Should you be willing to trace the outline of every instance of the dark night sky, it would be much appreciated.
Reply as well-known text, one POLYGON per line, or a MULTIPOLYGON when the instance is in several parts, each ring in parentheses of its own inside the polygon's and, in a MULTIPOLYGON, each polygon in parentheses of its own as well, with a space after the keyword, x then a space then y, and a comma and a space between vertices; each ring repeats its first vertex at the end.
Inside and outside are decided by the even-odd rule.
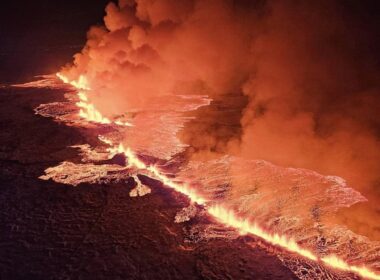
MULTIPOLYGON (((41 0, 30 1, 22 0, 20 1, 7 1, 1 5, 0 12, 0 82, 23 80, 37 74, 55 72, 64 64, 71 61, 71 56, 82 48, 86 38, 86 32, 91 25, 101 23, 104 15, 104 9, 109 0, 82 0, 78 1, 72 0, 61 1, 41 0)), ((377 37, 380 23, 379 8, 380 2, 376 0, 354 1, 356 0, 342 0, 342 5, 346 11, 347 16, 352 18, 354 28, 360 28, 364 31, 371 29, 371 36, 377 37)), ((377 43, 368 49, 377 57, 379 44, 377 43)), ((253 3, 249 0, 236 0, 248 6, 253 3)), ((378 43, 380 40, 374 38, 378 43)))
POLYGON ((64 64, 71 61, 71 56, 81 49, 86 40, 86 32, 91 25, 101 23, 104 15, 104 9, 109 0, 84 0, 78 1, 70 0, 62 1, 40 0, 34 0, 32 1, 7 1, 7 3, 2 3, 0 10, 0 82, 8 82, 30 78, 34 75, 38 74, 55 72, 64 64))

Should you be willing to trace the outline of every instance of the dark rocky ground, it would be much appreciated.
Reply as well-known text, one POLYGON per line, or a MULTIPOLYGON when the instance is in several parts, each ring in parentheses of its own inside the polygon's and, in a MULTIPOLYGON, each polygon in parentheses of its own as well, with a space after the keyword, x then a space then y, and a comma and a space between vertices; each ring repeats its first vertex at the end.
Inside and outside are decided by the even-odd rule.
POLYGON ((42 175, 45 168, 55 165, 64 160, 78 160, 77 152, 67 146, 95 141, 95 136, 85 130, 66 126, 34 114, 33 109, 40 104, 62 100, 64 93, 55 90, 0 88, 0 279, 295 279, 295 277, 279 260, 259 247, 251 248, 242 240, 215 239, 197 243, 184 243, 186 224, 177 224, 173 222, 175 213, 187 204, 186 199, 160 186, 151 186, 153 194, 140 198, 129 198, 130 187, 126 184, 100 185, 81 184, 76 188, 48 181, 39 180, 38 176, 42 175))

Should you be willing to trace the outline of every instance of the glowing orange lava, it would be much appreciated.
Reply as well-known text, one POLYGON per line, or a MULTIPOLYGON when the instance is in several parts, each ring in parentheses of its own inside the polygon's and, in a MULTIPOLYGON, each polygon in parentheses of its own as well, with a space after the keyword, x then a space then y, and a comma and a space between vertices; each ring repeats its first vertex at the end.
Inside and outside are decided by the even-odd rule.
POLYGON ((326 256, 321 258, 321 261, 328 265, 329 266, 338 269, 346 271, 350 271, 355 273, 363 277, 370 279, 380 279, 380 275, 372 271, 364 266, 352 266, 348 264, 344 261, 342 260, 338 257, 334 255, 329 255, 331 256, 326 256))
POLYGON ((280 246, 287 249, 289 251, 294 252, 309 259, 316 261, 318 257, 308 250, 302 248, 293 240, 281 235, 277 234, 271 234, 265 231, 258 225, 250 222, 246 219, 239 218, 234 212, 223 207, 219 205, 213 205, 207 208, 209 214, 217 218, 221 222, 226 225, 233 227, 239 230, 241 234, 245 234, 249 233, 258 236, 272 244, 280 246))
POLYGON ((85 76, 81 75, 77 81, 71 81, 63 75, 57 72, 57 77, 61 79, 64 83, 68 83, 78 89, 77 95, 80 101, 75 104, 80 108, 79 116, 88 121, 91 122, 103 124, 109 124, 113 123, 120 126, 131 126, 131 124, 127 122, 123 122, 119 120, 113 122, 109 119, 105 117, 98 111, 94 105, 90 103, 87 96, 86 91, 90 90, 87 80, 85 76))
POLYGON ((152 174, 154 178, 159 180, 166 186, 171 188, 189 197, 192 202, 196 202, 200 205, 205 205, 206 200, 196 193, 196 191, 185 184, 179 184, 175 182, 162 173, 158 168, 153 165, 147 165, 139 159, 129 147, 126 148, 121 144, 113 146, 111 141, 103 137, 98 138, 105 143, 106 143, 112 147, 108 149, 111 157, 116 154, 124 154, 128 160, 128 166, 135 167, 139 169, 143 169, 148 171, 152 174))
MULTIPOLYGON (((153 165, 147 165, 137 157, 135 153, 128 147, 124 147, 121 143, 119 144, 112 143, 112 141, 99 135, 100 140, 111 147, 107 149, 111 157, 117 154, 124 154, 128 161, 129 166, 148 171, 152 174, 154 178, 160 180, 164 185, 173 189, 187 196, 191 201, 204 206, 209 214, 223 224, 236 229, 243 235, 250 234, 257 236, 261 238, 272 245, 279 246, 287 250, 305 258, 314 261, 321 262, 332 268, 355 273, 365 278, 372 279, 380 279, 380 275, 363 266, 352 266, 345 261, 334 255, 319 257, 311 251, 305 248, 301 248, 295 240, 286 236, 275 233, 271 233, 265 230, 256 223, 240 217, 232 210, 228 209, 221 205, 216 205, 204 198, 193 189, 186 184, 180 184, 175 182, 153 165)), ((59 73, 56 75, 64 82, 70 84, 78 89, 78 96, 80 100, 76 105, 84 110, 79 114, 87 120, 99 123, 112 123, 111 121, 103 117, 89 101, 85 92, 90 89, 85 77, 81 75, 78 81, 70 81, 64 76, 59 73)))
POLYGON ((353 272, 363 277, 371 279, 380 279, 380 275, 379 275, 365 267, 352 266, 335 255, 331 255, 320 258, 310 251, 299 246, 296 241, 283 235, 268 233, 255 223, 250 222, 249 220, 238 217, 233 211, 218 205, 212 205, 207 208, 208 213, 222 223, 239 230, 241 234, 252 234, 257 236, 274 245, 279 246, 291 252, 293 252, 306 258, 315 261, 319 261, 324 263, 328 266, 337 269, 345 271, 353 272))

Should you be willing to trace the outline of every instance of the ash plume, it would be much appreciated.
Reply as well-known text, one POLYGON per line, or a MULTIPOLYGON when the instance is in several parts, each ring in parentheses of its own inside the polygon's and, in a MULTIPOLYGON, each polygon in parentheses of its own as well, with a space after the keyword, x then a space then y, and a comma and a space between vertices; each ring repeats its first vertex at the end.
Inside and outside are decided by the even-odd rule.
POLYGON ((185 126, 180 136, 183 141, 191 146, 193 159, 206 159, 225 154, 231 154, 250 159, 263 159, 278 165, 311 169, 323 174, 342 176, 352 186, 368 198, 368 202, 338 213, 337 219, 342 220, 355 231, 379 240, 380 232, 376 225, 380 211, 379 186, 380 182, 379 113, 379 42, 375 40, 378 23, 374 16, 361 7, 373 3, 364 1, 359 4, 352 1, 306 1, 286 0, 282 1, 184 0, 120 0, 118 4, 111 2, 106 8, 105 25, 92 27, 88 34, 88 41, 82 52, 76 55, 73 65, 68 65, 62 72, 71 79, 77 79, 81 74, 86 76, 92 90, 87 95, 104 116, 118 115, 139 109, 148 109, 155 98, 170 95, 209 95, 214 101, 212 113, 206 107, 195 112, 196 119, 185 126), (362 221, 363 214, 368 221, 362 221))

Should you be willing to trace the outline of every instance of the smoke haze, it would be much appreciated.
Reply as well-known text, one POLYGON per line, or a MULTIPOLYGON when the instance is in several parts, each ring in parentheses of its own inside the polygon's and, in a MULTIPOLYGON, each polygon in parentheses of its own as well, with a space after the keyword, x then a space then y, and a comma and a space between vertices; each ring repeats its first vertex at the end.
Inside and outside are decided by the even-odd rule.
POLYGON ((379 185, 380 157, 379 140, 380 122, 378 41, 376 7, 367 8, 372 3, 364 1, 360 5, 349 1, 262 1, 194 0, 120 0, 118 5, 111 2, 106 8, 105 25, 92 27, 88 34, 88 41, 81 53, 75 56, 74 63, 62 70, 71 80, 85 74, 91 88, 88 95, 100 112, 110 117, 132 111, 148 109, 155 98, 173 95, 209 95, 214 101, 209 108, 201 108, 194 114, 197 118, 186 126, 180 134, 181 140, 190 145, 192 159, 204 160, 225 154, 230 154, 249 159, 263 159, 278 165, 311 169, 326 175, 336 175, 345 178, 351 186, 362 193, 369 201, 339 212, 337 218, 358 233, 364 234, 373 239, 380 240, 380 229, 376 227, 380 212, 379 185))

